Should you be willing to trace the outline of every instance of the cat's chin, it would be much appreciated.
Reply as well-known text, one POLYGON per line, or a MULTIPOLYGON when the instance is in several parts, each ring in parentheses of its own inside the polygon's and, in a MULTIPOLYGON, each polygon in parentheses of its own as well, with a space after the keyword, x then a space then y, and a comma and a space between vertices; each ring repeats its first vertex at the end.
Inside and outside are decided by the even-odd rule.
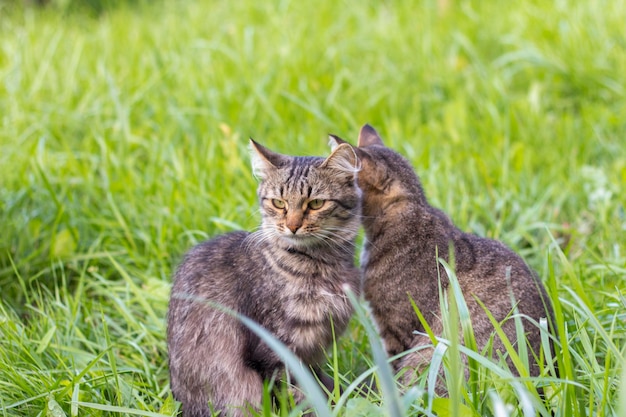
POLYGON ((311 236, 293 235, 284 235, 280 238, 289 248, 298 249, 302 249, 309 248, 315 246, 319 243, 319 239, 315 238, 311 236))

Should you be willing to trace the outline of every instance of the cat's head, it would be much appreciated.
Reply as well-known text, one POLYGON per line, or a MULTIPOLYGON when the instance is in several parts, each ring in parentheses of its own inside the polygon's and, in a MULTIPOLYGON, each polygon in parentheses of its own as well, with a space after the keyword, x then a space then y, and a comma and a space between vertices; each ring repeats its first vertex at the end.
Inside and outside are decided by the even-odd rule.
MULTIPOLYGON (((411 196, 422 200, 423 192, 419 179, 415 173, 410 162, 397 152, 385 146, 380 136, 374 128, 367 124, 360 129, 357 147, 353 147, 361 163, 361 168, 358 175, 358 184, 363 191, 365 204, 375 201, 381 207, 389 201, 398 200, 411 196)), ((338 137, 331 134, 329 143, 333 149, 349 143, 338 137)))
POLYGON ((250 144, 253 173, 260 181, 257 192, 259 199, 262 218, 261 232, 264 238, 276 238, 294 248, 320 245, 335 246, 350 245, 357 233, 360 222, 361 192, 357 184, 357 175, 359 168, 359 161, 352 147, 346 144, 337 146, 328 158, 314 157, 290 156, 276 153, 250 139, 250 144))

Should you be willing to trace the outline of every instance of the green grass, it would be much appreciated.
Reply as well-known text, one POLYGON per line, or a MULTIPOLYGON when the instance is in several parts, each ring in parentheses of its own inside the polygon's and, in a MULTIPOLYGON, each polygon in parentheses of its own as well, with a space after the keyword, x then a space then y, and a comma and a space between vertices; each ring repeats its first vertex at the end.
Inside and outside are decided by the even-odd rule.
MULTIPOLYGON (((332 415, 350 416, 447 413, 463 416, 526 416, 553 412, 555 416, 626 415, 625 347, 626 329, 626 76, 626 1, 467 2, 423 1, 267 2, 137 2, 94 11, 62 6, 73 2, 54 1, 46 9, 0 0, 0 415, 174 415, 177 406, 169 392, 164 323, 173 268, 186 250, 203 239, 235 229, 252 230, 258 223, 255 188, 246 147, 248 136, 279 152, 327 155, 326 133, 333 133, 353 142, 362 123, 374 124, 388 144, 411 159, 433 204, 445 210, 462 229, 502 240, 525 257, 546 283, 556 308, 561 343, 556 354, 561 378, 548 369, 537 381, 512 377, 476 354, 477 372, 463 382, 455 353, 468 351, 451 339, 438 342, 438 358, 454 386, 449 401, 423 394, 427 374, 408 392, 390 384, 378 355, 379 344, 363 311, 337 343, 327 369, 347 388, 332 415), (373 371, 378 376, 381 392, 357 396, 357 383, 373 371), (535 387, 548 387, 548 400, 540 401, 535 387)), ((463 324, 463 304, 450 310, 449 325, 463 324)))

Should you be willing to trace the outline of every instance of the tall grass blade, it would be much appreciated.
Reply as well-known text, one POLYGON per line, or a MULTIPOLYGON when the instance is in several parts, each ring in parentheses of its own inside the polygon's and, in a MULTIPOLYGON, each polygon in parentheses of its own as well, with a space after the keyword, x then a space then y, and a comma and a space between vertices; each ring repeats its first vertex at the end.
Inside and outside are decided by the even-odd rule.
POLYGON ((326 397, 315 378, 310 371, 288 348, 288 347, 260 325, 247 317, 219 304, 201 298, 190 296, 176 295, 177 298, 190 301, 201 303, 226 313, 236 318, 250 330, 254 333, 276 353, 277 353, 284 363, 291 374, 295 377, 298 382, 299 387, 305 394, 307 399, 317 416, 322 417, 331 417, 332 413, 327 404, 326 397))
POLYGON ((366 307, 360 304, 352 292, 347 293, 355 309, 356 315, 366 331, 372 351, 373 358, 377 368, 380 383, 379 386, 382 392, 384 400, 384 405, 387 411, 386 415, 390 417, 403 417, 403 413, 402 404, 396 383, 394 379, 392 370, 389 364, 386 352, 381 342, 379 335, 370 319, 371 313, 367 313, 366 307))
POLYGON ((621 371, 619 384, 618 405, 618 411, 617 415, 622 416, 626 416, 626 355, 623 355, 621 361, 621 371))
POLYGON ((331 417, 332 413, 327 404, 326 398, 322 390, 314 377, 311 373, 293 353, 281 342, 265 329, 251 319, 239 314, 234 314, 238 319, 265 342, 271 349, 279 355, 289 370, 297 379, 299 386, 306 395, 307 400, 309 401, 317 416, 322 417, 331 417))
POLYGON ((114 413, 118 413, 124 415, 150 417, 173 417, 173 414, 167 415, 159 413, 140 410, 127 407, 106 405, 92 402, 78 401, 77 404, 78 406, 83 408, 104 411, 114 413))

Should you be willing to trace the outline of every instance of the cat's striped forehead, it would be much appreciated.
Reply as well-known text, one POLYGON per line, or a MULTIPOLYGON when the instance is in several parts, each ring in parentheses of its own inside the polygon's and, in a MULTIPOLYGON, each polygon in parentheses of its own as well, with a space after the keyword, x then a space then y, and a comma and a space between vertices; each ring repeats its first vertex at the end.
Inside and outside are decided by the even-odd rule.
POLYGON ((287 174, 286 181, 290 181, 294 179, 303 178, 308 177, 311 171, 319 168, 323 161, 323 158, 319 157, 290 157, 291 161, 289 165, 280 169, 287 174))
POLYGON ((319 167, 325 159, 317 157, 292 157, 287 165, 266 172, 266 176, 259 186, 259 195, 269 195, 273 198, 277 197, 296 196, 308 198, 319 198, 340 192, 338 186, 336 175, 333 171, 319 167))

